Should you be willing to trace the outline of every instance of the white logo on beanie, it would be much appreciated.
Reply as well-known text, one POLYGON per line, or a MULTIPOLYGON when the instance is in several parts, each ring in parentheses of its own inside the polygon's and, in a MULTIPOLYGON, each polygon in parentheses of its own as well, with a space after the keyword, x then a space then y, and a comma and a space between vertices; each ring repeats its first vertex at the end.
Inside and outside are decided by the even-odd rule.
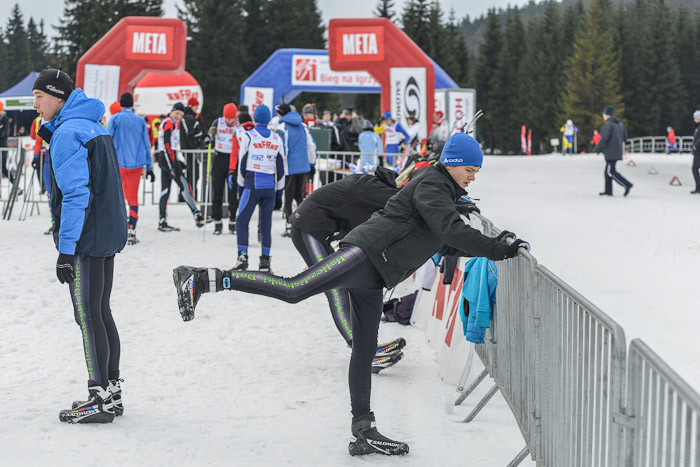
POLYGON ((65 93, 64 91, 57 88, 51 84, 47 84, 46 87, 47 90, 64 95, 65 93))
POLYGON ((455 158, 449 159, 451 158, 447 158, 443 160, 443 163, 462 163, 463 161, 463 159, 459 158, 455 158))

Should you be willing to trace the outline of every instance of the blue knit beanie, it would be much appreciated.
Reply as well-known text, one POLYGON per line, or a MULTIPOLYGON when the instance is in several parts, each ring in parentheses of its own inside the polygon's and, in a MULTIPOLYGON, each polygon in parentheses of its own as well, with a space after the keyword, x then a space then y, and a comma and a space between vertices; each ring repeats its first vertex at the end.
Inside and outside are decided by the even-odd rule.
POLYGON ((440 159, 440 163, 444 166, 476 166, 481 167, 483 160, 483 153, 479 144, 474 138, 464 133, 459 132, 453 135, 448 139, 443 149, 440 159))
POLYGON ((269 108, 265 105, 260 105, 255 108, 253 119, 256 124, 269 124, 271 117, 271 113, 269 108))

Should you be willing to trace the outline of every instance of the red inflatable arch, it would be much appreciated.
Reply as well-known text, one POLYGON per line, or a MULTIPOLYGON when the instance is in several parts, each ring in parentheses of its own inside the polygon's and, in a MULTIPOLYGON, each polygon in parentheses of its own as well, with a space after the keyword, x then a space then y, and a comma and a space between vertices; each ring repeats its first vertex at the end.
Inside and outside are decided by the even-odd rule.
POLYGON ((381 84, 381 106, 383 111, 389 110, 402 125, 406 125, 405 118, 409 112, 416 114, 422 125, 421 137, 425 137, 432 125, 434 105, 435 75, 431 60, 407 35, 389 20, 385 18, 368 18, 364 19, 333 19, 329 22, 328 33, 328 46, 331 69, 339 71, 351 71, 366 70, 381 84))
POLYGON ((125 17, 114 26, 78 60, 76 86, 84 89, 88 95, 105 100, 116 100, 122 92, 132 92, 134 87, 148 72, 181 74, 185 68, 187 27, 182 20, 174 18, 146 17, 125 17))

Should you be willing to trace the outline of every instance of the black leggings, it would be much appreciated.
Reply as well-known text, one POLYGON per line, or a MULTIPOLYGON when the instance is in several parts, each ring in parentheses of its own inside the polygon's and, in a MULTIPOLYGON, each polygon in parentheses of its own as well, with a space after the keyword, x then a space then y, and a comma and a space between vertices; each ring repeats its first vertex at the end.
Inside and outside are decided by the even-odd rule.
POLYGON ((228 190, 229 219, 233 222, 236 217, 236 213, 238 205, 237 192, 235 180, 238 172, 234 172, 234 187, 232 191, 228 189, 229 154, 223 153, 216 151, 212 157, 211 172, 212 182, 211 190, 212 202, 211 215, 214 221, 220 221, 223 217, 222 213, 223 209, 224 191, 228 190))
MULTIPOLYGON (((351 310, 347 291, 343 289, 332 289, 324 292, 328 300, 333 320, 335 325, 349 346, 352 346, 352 331, 351 310)), ((291 238, 295 247, 302 257, 307 265, 310 266, 322 260, 335 252, 330 245, 324 244, 319 241, 311 235, 301 230, 294 226, 291 226, 291 238)))
POLYGON ((73 302, 75 319, 81 330, 86 363, 90 381, 95 382, 106 389, 109 379, 113 380, 119 378, 120 339, 111 313, 110 298, 112 288, 114 265, 114 256, 108 258, 86 257, 77 257, 76 266, 76 278, 70 285, 71 298, 73 302))
POLYGON ((160 195, 159 208, 159 212, 160 218, 166 218, 167 203, 169 196, 171 184, 174 180, 181 190, 183 198, 193 213, 197 212, 197 209, 192 190, 187 181, 177 160, 172 162, 166 154, 161 152, 159 156, 159 164, 161 168, 161 184, 162 190, 160 195))
POLYGON ((289 303, 297 303, 316 294, 338 288, 347 289, 351 304, 353 341, 349 372, 349 382, 352 412, 355 417, 370 413, 371 373, 371 365, 376 353, 378 329, 382 311, 384 282, 380 275, 360 248, 353 246, 344 246, 336 252, 293 277, 287 278, 257 271, 228 270, 223 272, 222 282, 217 281, 217 291, 224 289, 236 290, 279 299, 289 303))
POLYGON ((284 191, 284 210, 286 220, 291 216, 292 210, 292 201, 296 200, 298 207, 302 202, 306 195, 306 184, 308 173, 298 173, 300 174, 287 175, 284 191))

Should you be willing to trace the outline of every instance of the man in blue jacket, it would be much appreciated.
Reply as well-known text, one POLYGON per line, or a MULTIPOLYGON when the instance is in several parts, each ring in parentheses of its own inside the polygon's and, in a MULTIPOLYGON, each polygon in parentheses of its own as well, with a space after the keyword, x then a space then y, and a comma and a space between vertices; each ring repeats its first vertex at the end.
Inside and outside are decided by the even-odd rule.
POLYGON ((113 282, 114 256, 123 249, 127 238, 126 217, 117 156, 112 139, 100 122, 105 110, 104 106, 98 99, 89 99, 80 88, 72 90, 73 84, 67 74, 55 69, 41 71, 33 85, 34 107, 45 122, 38 134, 50 144, 51 205, 55 219, 54 240, 59 253, 56 268, 58 280, 69 285, 76 323, 80 326, 89 378, 88 385, 89 396, 87 400, 73 403, 73 408, 61 411, 59 417, 61 421, 72 423, 101 423, 110 422, 123 411, 119 374, 120 340, 110 309, 110 296, 113 282))
POLYGON ((127 244, 132 245, 138 242, 135 233, 135 229, 138 217, 138 191, 144 166, 147 170, 147 174, 152 184, 155 180, 152 165, 148 135, 148 131, 145 121, 133 112, 133 95, 127 92, 121 95, 120 102, 123 110, 114 115, 110 120, 107 129, 112 138, 117 153, 124 195, 129 206, 128 231, 127 244))
POLYGON ((292 212, 292 201, 296 200, 297 206, 301 204, 306 195, 306 184, 308 175, 316 159, 316 147, 308 129, 303 123, 301 116, 287 104, 277 106, 277 112, 280 117, 280 124, 276 131, 283 138, 286 164, 286 178, 284 190, 284 216, 288 220, 292 212))

